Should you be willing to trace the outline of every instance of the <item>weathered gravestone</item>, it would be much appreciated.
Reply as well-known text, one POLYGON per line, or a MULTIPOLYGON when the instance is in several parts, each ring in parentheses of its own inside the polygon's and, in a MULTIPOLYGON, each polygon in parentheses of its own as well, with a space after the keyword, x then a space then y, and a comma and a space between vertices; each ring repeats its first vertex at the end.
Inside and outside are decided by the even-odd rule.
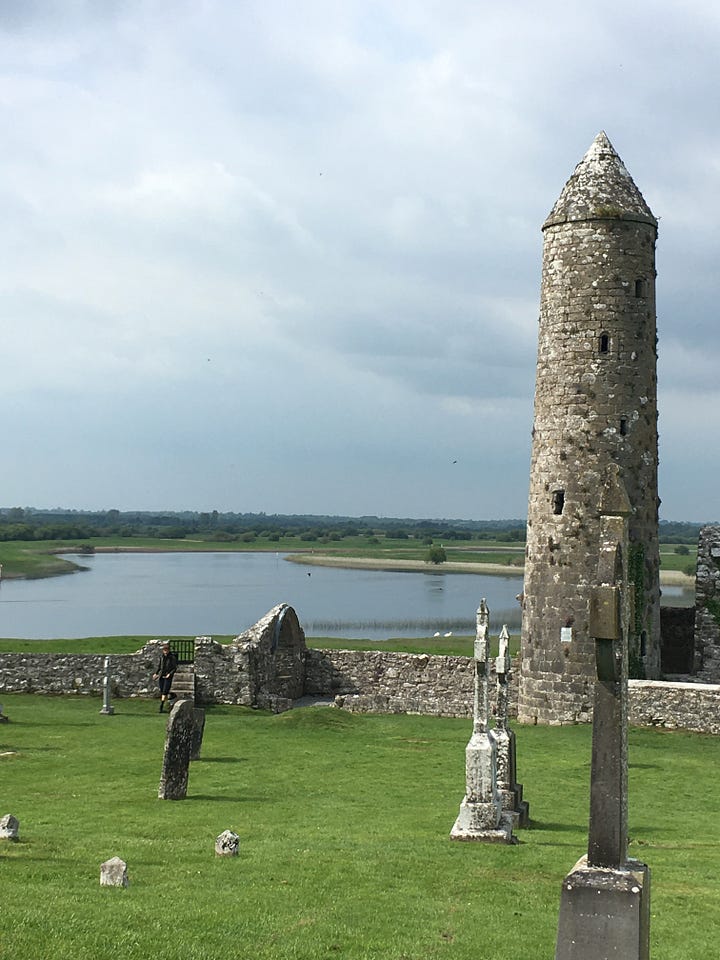
POLYGON ((629 500, 615 467, 604 486, 601 508, 601 544, 597 583, 591 591, 589 617, 590 635, 595 640, 596 676, 594 695, 589 840, 587 857, 581 858, 563 882, 555 960, 649 960, 650 875, 648 865, 627 857, 627 705, 628 636, 632 604, 627 568, 629 500))
POLYGON ((0 839, 6 839, 14 841, 18 841, 19 827, 19 822, 17 818, 10 814, 8 814, 0 818, 0 839))
POLYGON ((496 693, 494 737, 497 745, 497 780, 501 798, 502 810, 512 814, 514 826, 527 827, 529 820, 529 804, 523 798, 523 785, 516 782, 516 742, 515 733, 508 725, 508 691, 511 667, 511 659, 509 653, 509 637, 507 625, 503 625, 499 638, 499 654, 496 660, 496 693))
POLYGON ((200 708, 194 707, 193 712, 194 724, 190 759, 191 761, 200 759, 205 723, 205 710, 200 708))
POLYGON ((168 718, 162 770, 158 793, 159 799, 174 800, 184 799, 187 791, 189 765, 195 731, 195 723, 193 703, 189 700, 179 700, 173 707, 168 718))
POLYGON ((474 654, 475 660, 473 723, 473 732, 466 748, 466 792, 457 818, 450 835, 452 839, 512 843, 512 815, 502 811, 501 797, 497 785, 497 746, 492 732, 489 728, 489 694, 488 690, 489 670, 489 611, 483 598, 477 612, 477 624, 474 654))
POLYGON ((100 885, 107 886, 114 886, 127 887, 129 883, 127 871, 127 864, 117 856, 101 864, 100 885))

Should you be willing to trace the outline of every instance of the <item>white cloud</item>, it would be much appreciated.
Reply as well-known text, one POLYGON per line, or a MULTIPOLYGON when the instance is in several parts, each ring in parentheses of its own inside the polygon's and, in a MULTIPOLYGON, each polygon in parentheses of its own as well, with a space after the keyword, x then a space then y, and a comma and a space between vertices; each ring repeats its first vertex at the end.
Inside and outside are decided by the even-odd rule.
MULTIPOLYGON (((6 133, 0 176, 4 375, 0 393, 12 406, 18 437, 53 435, 53 443, 75 445, 76 474, 60 496, 58 472, 39 469, 26 438, 7 452, 19 466, 6 495, 14 502, 89 504, 101 464, 143 463, 173 505, 213 502, 228 508, 392 513, 408 502, 421 514, 516 515, 524 514, 540 275, 541 225, 569 174, 599 129, 605 128, 660 221, 658 292, 661 420, 665 477, 679 476, 670 425, 679 409, 685 422, 699 389, 712 389, 718 354, 715 312, 718 242, 711 213, 720 177, 717 135, 708 121, 720 95, 720 16, 709 2, 582 5, 516 3, 315 1, 291 6, 276 0, 76 3, 5 3, 0 13, 0 120, 6 133), (505 473, 501 483, 480 469, 445 475, 450 449, 494 446, 505 473), (292 447, 294 470, 286 470, 278 444, 292 447), (187 448, 202 451, 202 467, 184 463, 187 448), (245 465, 239 487, 228 462, 245 465)), ((143 507, 150 496, 142 478, 102 500, 143 507)), ((686 429, 681 448, 710 464, 707 444, 686 429)))

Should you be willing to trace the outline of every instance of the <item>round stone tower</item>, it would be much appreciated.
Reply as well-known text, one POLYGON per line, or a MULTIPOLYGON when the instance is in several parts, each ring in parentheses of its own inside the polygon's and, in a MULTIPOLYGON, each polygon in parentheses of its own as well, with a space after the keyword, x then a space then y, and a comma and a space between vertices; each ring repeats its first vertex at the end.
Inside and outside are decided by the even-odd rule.
POLYGON ((659 673, 659 561, 658 538, 655 267, 656 220, 605 134, 600 132, 570 178, 543 226, 544 244, 524 591, 519 716, 522 722, 559 723, 590 720, 595 669, 594 641, 588 634, 589 595, 597 570, 600 535, 600 494, 609 471, 615 463, 631 504, 629 570, 636 600, 629 654, 631 676, 657 677, 659 673))

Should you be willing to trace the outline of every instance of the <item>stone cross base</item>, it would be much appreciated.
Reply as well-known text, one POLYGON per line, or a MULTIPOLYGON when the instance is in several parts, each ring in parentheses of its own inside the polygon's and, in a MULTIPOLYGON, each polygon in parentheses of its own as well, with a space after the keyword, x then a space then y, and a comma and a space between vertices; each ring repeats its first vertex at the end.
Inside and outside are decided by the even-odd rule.
POLYGON ((587 858, 583 856, 565 878, 562 889, 555 960, 642 960, 649 960, 650 892, 650 871, 646 865, 636 860, 628 860, 623 868, 596 867, 588 865, 587 858))
POLYGON ((474 802, 465 798, 462 802, 458 816, 450 834, 451 839, 486 842, 505 843, 516 843, 512 833, 513 827, 513 818, 511 813, 507 812, 500 813, 499 822, 496 804, 474 802))
POLYGON ((522 799, 523 795, 523 789, 522 784, 516 784, 514 789, 505 790, 501 786, 500 791, 503 812, 504 811, 511 813, 513 817, 513 824, 514 828, 526 828, 529 824, 529 802, 522 799))

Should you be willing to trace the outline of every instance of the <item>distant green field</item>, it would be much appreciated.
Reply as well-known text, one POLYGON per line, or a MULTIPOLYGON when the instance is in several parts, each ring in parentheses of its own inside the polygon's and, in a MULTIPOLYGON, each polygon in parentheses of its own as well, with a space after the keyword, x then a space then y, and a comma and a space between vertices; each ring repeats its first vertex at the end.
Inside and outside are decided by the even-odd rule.
MULTIPOLYGON (((2 698, 11 723, 0 726, 1 810, 20 819, 20 842, 0 841, 0 959, 5 960, 236 960, 324 960, 545 960, 553 956, 562 879, 587 848, 590 726, 517 727, 518 774, 530 804, 531 828, 518 831, 518 846, 451 842, 448 837, 465 790, 465 748, 473 725, 468 721, 426 717, 353 715, 333 708, 310 708, 277 715, 227 706, 208 709, 202 759, 191 764, 187 800, 157 800, 166 721, 152 700, 115 701, 115 716, 100 716, 100 699, 10 695, 2 698), (116 855, 128 862, 128 889, 99 887, 100 863, 116 855), (214 838, 228 828, 240 836, 239 858, 215 857, 214 838)), ((696 792, 720 762, 720 737, 630 728, 630 854, 647 862, 652 870, 651 953, 653 960, 715 960, 719 938, 720 797, 715 789, 696 792)))
POLYGON ((697 545, 688 547, 688 554, 684 555, 676 553, 676 546, 661 544, 660 551, 660 562, 661 570, 671 570, 680 571, 694 578, 697 561, 697 545))
MULTIPOLYGON (((293 553, 304 552, 327 556, 345 556, 355 558, 424 560, 429 547, 420 541, 411 539, 373 538, 372 542, 366 537, 346 537, 341 540, 324 542, 305 540, 298 536, 281 537, 277 540, 259 537, 249 542, 214 540, 204 538, 166 539, 115 536, 100 538, 90 538, 80 541, 0 541, 0 559, 4 576, 42 577, 71 572, 82 564, 82 558, 69 560, 57 555, 56 551, 72 551, 87 546, 97 549, 135 550, 173 552, 270 552, 293 553)), ((488 541, 473 545, 445 546, 449 561, 469 563, 500 563, 513 566, 522 565, 523 548, 488 541)))
MULTIPOLYGON (((383 641, 373 641, 365 639, 322 638, 307 638, 307 647, 319 649, 375 650, 437 655, 473 656, 473 636, 454 636, 450 637, 408 638, 389 638, 383 641)), ((37 640, 13 639, 0 639, 0 653, 20 652, 33 653, 117 655, 134 653, 153 637, 122 636, 73 639, 37 640)), ((513 634, 510 641, 510 649, 512 656, 519 651, 519 636, 513 634)), ((234 637, 227 635, 212 638, 221 643, 229 643, 234 637)), ((497 655, 497 638, 493 638, 494 655, 497 655)), ((193 639, 187 637, 170 639, 193 639)))
MULTIPOLYGON (((71 572, 82 565, 82 558, 69 560, 53 551, 76 550, 83 546, 117 550, 224 552, 277 552, 286 553, 309 552, 319 556, 340 556, 366 559, 425 560, 429 547, 419 540, 382 537, 346 537, 340 540, 309 541, 297 536, 281 537, 275 540, 260 536, 250 542, 214 540, 199 537, 173 540, 144 537, 127 537, 116 536, 78 541, 0 541, 0 563, 3 567, 3 576, 44 577, 71 572)), ((449 563, 486 563, 501 564, 510 568, 522 568, 524 561, 524 544, 487 541, 470 542, 443 543, 449 563)), ((689 546, 689 556, 679 556, 674 547, 661 545, 661 569, 686 571, 694 568, 697 546, 689 546)))

